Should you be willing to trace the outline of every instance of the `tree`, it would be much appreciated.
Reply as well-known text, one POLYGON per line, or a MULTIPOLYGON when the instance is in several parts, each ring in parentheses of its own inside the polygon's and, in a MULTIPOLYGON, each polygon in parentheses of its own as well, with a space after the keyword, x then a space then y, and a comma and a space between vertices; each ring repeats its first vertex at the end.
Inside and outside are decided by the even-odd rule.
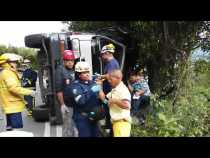
POLYGON ((127 30, 128 33, 123 37, 128 39, 125 41, 134 41, 135 47, 139 53, 139 65, 147 68, 149 77, 149 84, 153 93, 157 93, 163 96, 167 95, 181 87, 180 84, 184 82, 181 82, 186 79, 188 73, 185 71, 189 66, 188 62, 191 56, 191 52, 195 49, 199 47, 208 52, 210 46, 208 35, 210 22, 202 21, 160 21, 98 21, 74 21, 70 22, 63 22, 69 25, 69 29, 72 31, 82 31, 95 32, 102 28, 112 27, 116 27, 123 30, 127 30), (205 37, 202 39, 199 35, 205 31, 207 32, 205 37))

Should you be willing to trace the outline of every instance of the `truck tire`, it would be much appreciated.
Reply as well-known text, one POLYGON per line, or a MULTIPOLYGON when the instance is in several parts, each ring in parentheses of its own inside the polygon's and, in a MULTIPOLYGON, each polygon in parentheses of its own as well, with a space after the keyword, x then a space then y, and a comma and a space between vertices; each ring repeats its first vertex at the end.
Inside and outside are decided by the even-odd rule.
POLYGON ((25 46, 31 48, 41 48, 42 46, 42 39, 46 37, 42 34, 32 34, 34 35, 30 35, 26 36, 24 40, 25 40, 25 46))
POLYGON ((49 121, 49 109, 44 105, 40 105, 42 106, 38 106, 34 108, 32 112, 32 116, 36 122, 42 122, 49 121))

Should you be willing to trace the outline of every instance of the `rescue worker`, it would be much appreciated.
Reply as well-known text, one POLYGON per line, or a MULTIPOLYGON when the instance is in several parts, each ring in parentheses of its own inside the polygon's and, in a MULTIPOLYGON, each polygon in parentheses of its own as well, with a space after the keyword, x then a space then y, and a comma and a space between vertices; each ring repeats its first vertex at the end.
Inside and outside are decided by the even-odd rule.
POLYGON ((18 64, 22 57, 18 55, 11 53, 5 53, 0 56, 0 65, 3 69, 0 74, 0 105, 2 106, 3 110, 3 111, 6 115, 6 122, 7 122, 6 126, 6 130, 16 130, 22 128, 23 128, 23 124, 21 112, 24 110, 25 106, 25 102, 23 98, 24 95, 29 95, 34 96, 36 95, 36 91, 21 87, 21 83, 18 72, 17 71, 18 64))
POLYGON ((130 136, 131 126, 131 118, 130 114, 131 104, 131 96, 129 91, 125 84, 122 82, 122 78, 123 76, 121 70, 117 69, 109 73, 109 77, 108 81, 112 87, 112 90, 106 96, 108 99, 108 105, 110 109, 111 120, 113 129, 113 136, 116 137, 128 137, 130 136))
MULTIPOLYGON (((111 86, 108 81, 108 79, 107 81, 110 72, 115 69, 119 69, 120 67, 118 61, 115 59, 113 54, 115 53, 115 46, 113 44, 110 44, 103 46, 101 52, 101 57, 102 59, 105 63, 104 71, 104 75, 101 76, 102 79, 104 79, 103 86, 103 91, 106 95, 107 94, 111 91, 111 86)), ((110 120, 109 108, 107 106, 106 108, 106 114, 107 112, 106 120, 106 124, 105 128, 110 129, 111 129, 110 134, 111 137, 113 135, 112 126, 110 120)))
MULTIPOLYGON (((22 87, 26 87, 32 89, 34 89, 35 91, 36 86, 37 76, 37 72, 33 70, 31 66, 30 65, 31 61, 29 59, 25 59, 23 62, 22 66, 24 66, 24 72, 23 70, 21 81, 22 87)), ((33 99, 35 98, 31 97, 33 96, 27 95, 25 96, 24 97, 25 101, 27 102, 26 107, 28 111, 28 116, 31 116, 32 114, 33 106, 34 102, 33 99)))
POLYGON ((108 83, 107 78, 108 80, 108 75, 112 70, 116 69, 120 69, 120 67, 118 61, 115 59, 113 54, 115 53, 115 46, 113 44, 110 44, 103 46, 101 52, 101 57, 102 59, 105 63, 104 71, 104 75, 100 76, 106 80, 103 82, 103 90, 105 94, 109 93, 111 90, 111 85, 108 83))
POLYGON ((73 114, 72 102, 66 102, 64 96, 63 92, 65 87, 68 85, 72 84, 71 83, 75 78, 74 67, 75 61, 75 57, 73 51, 69 50, 65 50, 63 54, 63 65, 58 66, 56 70, 56 81, 55 79, 56 85, 56 91, 58 102, 59 102, 63 118, 63 126, 62 135, 65 137, 76 137, 77 135, 77 131, 72 118, 73 114))
POLYGON ((100 113, 99 116, 97 113, 97 109, 100 109, 101 104, 99 99, 101 91, 101 86, 96 84, 94 81, 90 80, 90 68, 89 64, 83 61, 79 62, 75 65, 75 69, 76 77, 78 77, 70 86, 66 87, 65 92, 68 95, 69 99, 73 99, 74 105, 74 113, 73 117, 75 121, 79 133, 79 137, 98 137, 99 135, 98 121, 96 117, 95 116, 97 115, 100 117, 100 113))

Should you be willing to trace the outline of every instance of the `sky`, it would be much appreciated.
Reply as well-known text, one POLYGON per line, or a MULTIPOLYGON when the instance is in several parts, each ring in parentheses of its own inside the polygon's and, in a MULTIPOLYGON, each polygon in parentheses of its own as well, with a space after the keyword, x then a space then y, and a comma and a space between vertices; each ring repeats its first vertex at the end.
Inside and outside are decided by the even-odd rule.
POLYGON ((199 48, 195 50, 192 55, 192 59, 195 60, 201 59, 205 59, 209 58, 209 52, 204 52, 199 48))
POLYGON ((62 21, 0 21, 0 45, 2 45, 2 44, 7 46, 10 45, 17 47, 25 47, 24 41, 24 37, 27 35, 39 33, 44 33, 61 32, 61 30, 65 28, 65 25, 60 22, 62 21))

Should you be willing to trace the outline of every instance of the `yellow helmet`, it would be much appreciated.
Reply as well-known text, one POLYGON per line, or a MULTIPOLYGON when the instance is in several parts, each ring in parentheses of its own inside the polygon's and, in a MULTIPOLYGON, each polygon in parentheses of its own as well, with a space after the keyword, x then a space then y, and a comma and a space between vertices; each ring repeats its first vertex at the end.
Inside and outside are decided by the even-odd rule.
POLYGON ((106 53, 104 52, 109 52, 114 53, 115 51, 115 46, 114 45, 110 43, 111 44, 106 45, 102 47, 101 54, 106 53))
POLYGON ((6 63, 8 59, 4 56, 0 56, 0 64, 6 63))
POLYGON ((75 65, 75 71, 78 72, 85 72, 90 71, 90 67, 88 63, 83 61, 79 62, 75 65))
POLYGON ((7 62, 11 62, 15 61, 20 62, 23 60, 22 56, 12 53, 5 53, 1 55, 0 58, 0 64, 3 64, 7 62))

